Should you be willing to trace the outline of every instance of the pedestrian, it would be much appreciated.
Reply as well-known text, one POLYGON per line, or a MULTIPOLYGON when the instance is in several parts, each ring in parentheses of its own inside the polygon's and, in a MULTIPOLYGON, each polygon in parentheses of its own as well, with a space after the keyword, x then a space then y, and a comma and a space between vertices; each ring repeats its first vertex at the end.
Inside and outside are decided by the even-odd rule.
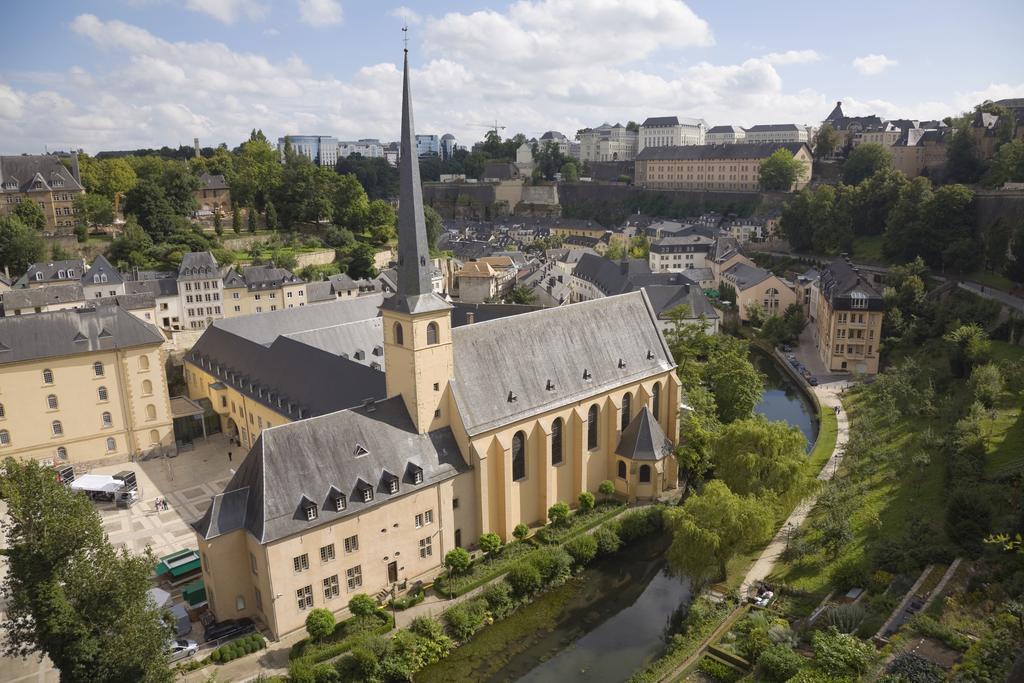
POLYGON ((229 449, 228 454, 229 462, 232 462, 232 453, 229 449))

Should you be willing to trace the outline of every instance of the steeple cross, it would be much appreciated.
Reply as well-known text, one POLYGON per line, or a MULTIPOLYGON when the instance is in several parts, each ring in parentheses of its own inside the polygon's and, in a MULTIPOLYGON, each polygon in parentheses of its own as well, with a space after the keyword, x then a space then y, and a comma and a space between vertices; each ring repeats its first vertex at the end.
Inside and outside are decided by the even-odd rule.
POLYGON ((406 23, 401 30, 403 31, 403 36, 404 50, 407 54, 408 50, 408 26, 406 23))

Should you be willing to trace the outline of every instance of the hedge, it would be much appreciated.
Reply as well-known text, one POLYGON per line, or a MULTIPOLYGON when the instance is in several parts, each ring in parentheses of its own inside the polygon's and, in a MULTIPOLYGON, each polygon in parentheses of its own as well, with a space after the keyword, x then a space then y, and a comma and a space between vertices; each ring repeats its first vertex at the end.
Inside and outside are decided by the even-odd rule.
POLYGON ((222 664, 252 653, 264 648, 266 646, 266 642, 262 635, 258 633, 253 633, 225 644, 215 649, 210 656, 211 661, 218 664, 222 664))
POLYGON ((308 638, 302 639, 291 647, 289 654, 289 660, 303 659, 312 664, 333 658, 349 650, 367 635, 378 635, 386 633, 393 628, 393 617, 383 610, 379 610, 370 618, 353 617, 339 622, 336 626, 333 634, 323 641, 313 642, 308 638))
POLYGON ((426 591, 421 585, 417 590, 401 597, 389 600, 388 605, 396 610, 401 611, 416 605, 424 601, 426 596, 426 591))

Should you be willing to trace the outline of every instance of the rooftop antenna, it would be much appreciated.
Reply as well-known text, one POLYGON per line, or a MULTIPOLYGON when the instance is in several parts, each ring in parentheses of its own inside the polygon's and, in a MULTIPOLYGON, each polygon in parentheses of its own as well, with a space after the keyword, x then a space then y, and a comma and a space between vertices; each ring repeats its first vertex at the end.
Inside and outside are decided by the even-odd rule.
POLYGON ((403 26, 401 30, 403 31, 403 36, 404 52, 407 53, 408 51, 408 26, 407 21, 403 26))

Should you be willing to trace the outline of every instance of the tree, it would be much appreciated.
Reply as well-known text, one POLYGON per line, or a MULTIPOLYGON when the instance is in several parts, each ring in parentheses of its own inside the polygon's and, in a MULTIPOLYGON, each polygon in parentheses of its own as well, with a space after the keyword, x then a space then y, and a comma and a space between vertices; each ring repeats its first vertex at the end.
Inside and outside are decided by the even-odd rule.
POLYGON ((722 481, 736 494, 761 496, 772 494, 784 499, 791 500, 803 493, 806 486, 806 475, 803 470, 806 460, 806 440, 800 430, 783 422, 769 422, 762 415, 725 424, 715 438, 712 456, 716 477, 722 481))
POLYGON ((876 655, 874 647, 849 634, 840 633, 833 628, 826 630, 815 631, 812 636, 815 663, 826 673, 835 676, 857 675, 865 673, 876 655))
POLYGON ((433 207, 428 206, 424 206, 424 214, 428 244, 432 253, 436 250, 437 242, 444 230, 443 221, 440 215, 433 207))
POLYGON ((254 206, 250 205, 247 209, 247 215, 248 231, 251 233, 257 233, 257 212, 254 206))
POLYGON ((950 361, 951 369, 955 377, 964 377, 969 375, 973 368, 988 359, 991 345, 987 333, 978 325, 973 323, 968 325, 962 325, 943 336, 944 341, 948 343, 951 348, 950 361))
POLYGON ((969 121, 959 123, 950 137, 947 146, 946 179, 952 182, 972 184, 978 181, 984 171, 984 164, 980 157, 975 140, 971 131, 969 121))
POLYGON ((239 205, 235 204, 232 210, 232 229, 235 234, 240 234, 242 225, 242 221, 241 212, 239 205))
POLYGON ((362 279, 375 277, 377 273, 375 265, 375 251, 370 245, 363 242, 357 242, 344 257, 343 261, 346 268, 345 272, 354 279, 362 279))
POLYGON ((259 131, 253 131, 249 139, 239 147, 226 177, 230 185, 233 201, 245 206, 254 206, 265 211, 267 202, 272 191, 279 183, 282 173, 281 157, 279 153, 259 131))
POLYGON ((806 660, 785 644, 775 644, 770 646, 760 654, 757 660, 757 669, 760 676, 759 680, 764 680, 770 683, 783 683, 795 675, 806 664, 806 660))
POLYGON ((856 147, 851 151, 843 165, 843 182, 849 185, 856 185, 881 170, 887 169, 892 166, 892 155, 883 145, 876 143, 865 143, 856 147))
POLYGON ((488 557, 493 558, 501 551, 503 545, 500 537, 495 532, 489 532, 482 535, 481 536, 478 543, 480 548, 488 557))
POLYGON ((565 161, 560 170, 562 182, 573 183, 579 181, 579 173, 577 164, 573 161, 565 161))
POLYGON ((1008 182, 1024 182, 1024 140, 1017 139, 1003 144, 999 147, 983 182, 987 187, 999 187, 1008 182))
POLYGON ((537 297, 535 293, 529 288, 524 285, 518 284, 514 286, 509 295, 510 301, 515 304, 532 305, 536 303, 537 297))
POLYGON ((513 531, 513 537, 521 541, 525 539, 529 534, 529 528, 524 524, 520 523, 516 525, 513 531))
POLYGON ((14 215, 9 216, 0 216, 0 264, 9 267, 14 273, 23 273, 31 264, 41 260, 44 252, 44 241, 37 231, 25 224, 21 219, 14 215))
POLYGON ((909 260, 917 256, 923 257, 925 261, 935 265, 939 260, 939 245, 935 245, 926 236, 928 228, 925 211, 932 199, 931 183, 927 178, 917 177, 901 188, 897 200, 887 217, 882 250, 887 257, 909 260))
POLYGON ((46 228, 46 218, 39 204, 30 199, 26 199, 16 204, 11 214, 19 219, 27 226, 38 231, 44 231, 46 228))
MULTIPOLYGON (((810 219, 810 208, 814 193, 806 188, 784 205, 780 218, 779 229, 796 251, 806 251, 812 246, 814 229, 810 219)), ((735 302, 735 297, 730 300, 735 302)))
POLYGON ((533 147, 533 158, 535 166, 535 170, 546 180, 554 180, 556 174, 569 162, 564 154, 560 150, 557 144, 551 141, 547 141, 542 145, 536 142, 533 147))
POLYGON ((52 470, 32 461, 6 459, 0 481, 0 497, 7 503, 6 554, 10 569, 2 584, 7 606, 3 649, 9 657, 44 652, 61 672, 61 681, 121 681, 170 682, 173 678, 166 659, 165 646, 172 632, 161 611, 147 597, 154 560, 151 554, 135 556, 112 549, 93 504, 86 496, 71 491, 55 478, 52 470))
POLYGON ((719 419, 724 423, 749 416, 761 398, 763 390, 763 378, 746 356, 746 344, 741 342, 737 345, 721 344, 709 358, 705 368, 704 378, 715 399, 719 419))
POLYGON ((835 151, 838 144, 838 135, 834 128, 830 123, 825 123, 819 130, 815 138, 815 154, 820 157, 829 156, 835 151))
POLYGON ((157 238, 163 238, 168 236, 175 230, 174 211, 161 185, 151 180, 145 179, 139 181, 125 196, 123 209, 126 216, 134 216, 150 236, 157 238))
POLYGON ((135 170, 128 161, 122 158, 98 159, 93 159, 85 155, 79 155, 79 161, 80 175, 83 185, 89 193, 99 194, 107 198, 112 204, 116 202, 118 197, 126 193, 135 185, 138 180, 135 170))
POLYGON ((222 222, 219 211, 214 211, 213 224, 214 230, 216 235, 222 236, 224 232, 222 222))
POLYGON ((665 512, 666 524, 672 533, 672 543, 666 554, 670 565, 698 582, 725 577, 727 562, 740 550, 752 544, 764 542, 771 536, 774 514, 770 506, 752 496, 742 496, 732 493, 726 484, 720 481, 710 481, 700 495, 692 495, 679 507, 670 508, 665 512))
POLYGON ((615 492, 613 483, 609 480, 604 480, 599 484, 598 491, 602 496, 605 501, 612 496, 615 492))
POLYGON ((376 603, 368 594, 358 593, 351 598, 348 603, 348 607, 351 613, 357 617, 368 617, 376 613, 378 608, 376 603))
POLYGON ((272 230, 276 230, 278 226, 278 219, 276 209, 273 203, 267 200, 265 211, 265 221, 267 229, 272 230))
POLYGON ((997 365, 990 363, 974 366, 970 374, 968 385, 974 400, 980 402, 985 408, 992 409, 1004 389, 1003 372, 997 365))
POLYGON ((466 549, 459 547, 455 547, 444 556, 444 565, 452 576, 467 572, 471 564, 471 557, 466 549))
POLYGON ((311 638, 315 641, 320 641, 326 638, 332 634, 336 625, 336 620, 333 613, 329 610, 324 608, 314 608, 308 615, 305 621, 306 630, 311 638))
POLYGON ((512 566, 506 575, 505 579, 517 596, 524 597, 532 594, 541 588, 543 581, 540 572, 536 566, 531 563, 523 561, 519 561, 512 566))
POLYGON ((801 162, 794 158, 793 154, 787 148, 779 148, 760 165, 760 183, 764 191, 782 191, 787 192, 791 190, 796 182, 806 176, 806 170, 801 162))
POLYGON ((110 200, 105 195, 84 193, 76 196, 74 202, 75 211, 90 225, 106 225, 112 223, 114 218, 113 213, 113 207, 110 200))
POLYGON ((596 557, 598 550, 598 546, 597 541, 593 535, 586 533, 575 537, 564 544, 565 551, 568 552, 577 566, 584 566, 588 564, 596 557))
POLYGON ((394 208, 386 201, 379 199, 370 202, 367 213, 367 223, 369 236, 375 244, 382 245, 394 240, 396 236, 397 217, 394 208))
POLYGON ((123 264, 127 267, 145 267, 151 264, 148 252, 153 246, 153 242, 149 235, 131 218, 125 225, 120 236, 112 241, 107 255, 114 264, 123 264))
POLYGON ((564 526, 568 524, 571 511, 567 503, 559 501, 550 507, 548 511, 548 518, 553 526, 564 526))
POLYGON ((633 132, 639 132, 639 124, 634 121, 629 121, 626 125, 626 130, 633 132))
POLYGON ((595 503, 595 498, 594 494, 588 491, 582 491, 578 498, 579 506, 579 510, 582 514, 593 510, 595 503))
MULTIPOLYGON (((370 203, 365 191, 355 175, 349 175, 336 176, 331 200, 333 204, 332 219, 336 225, 347 227, 354 232, 362 232, 368 228, 370 223, 369 217, 370 203)), ((376 200, 385 204, 382 200, 376 200)))

